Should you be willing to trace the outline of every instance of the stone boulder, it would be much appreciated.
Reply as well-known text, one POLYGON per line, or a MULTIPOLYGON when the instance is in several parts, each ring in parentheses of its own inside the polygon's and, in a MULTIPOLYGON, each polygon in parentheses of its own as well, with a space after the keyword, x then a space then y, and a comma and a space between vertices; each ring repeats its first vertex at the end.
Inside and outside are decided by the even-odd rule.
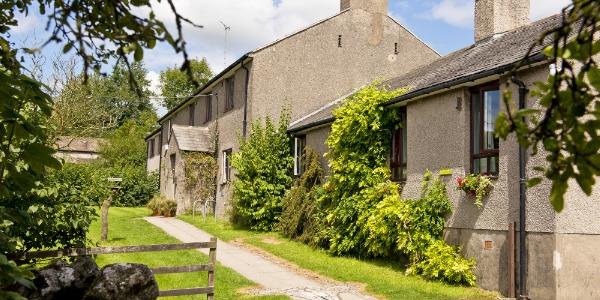
POLYGON ((92 257, 79 257, 71 264, 67 264, 64 260, 58 259, 46 266, 36 271, 34 283, 38 290, 24 292, 32 300, 77 299, 81 299, 88 288, 100 273, 99 268, 92 257))
POLYGON ((84 298, 86 300, 153 300, 158 297, 159 291, 157 283, 151 270, 145 265, 140 264, 116 263, 104 267, 99 275, 88 290, 84 298))

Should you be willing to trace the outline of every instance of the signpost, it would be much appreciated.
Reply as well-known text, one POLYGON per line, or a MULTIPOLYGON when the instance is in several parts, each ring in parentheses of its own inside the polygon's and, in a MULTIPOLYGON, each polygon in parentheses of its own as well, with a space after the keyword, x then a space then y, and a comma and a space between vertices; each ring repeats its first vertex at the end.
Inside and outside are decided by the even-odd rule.
POLYGON ((103 202, 101 211, 102 217, 101 237, 101 241, 106 241, 108 233, 108 211, 113 199, 113 197, 116 192, 120 188, 118 185, 119 182, 122 182, 122 178, 111 177, 107 179, 113 185, 110 187, 111 191, 108 198, 103 202))

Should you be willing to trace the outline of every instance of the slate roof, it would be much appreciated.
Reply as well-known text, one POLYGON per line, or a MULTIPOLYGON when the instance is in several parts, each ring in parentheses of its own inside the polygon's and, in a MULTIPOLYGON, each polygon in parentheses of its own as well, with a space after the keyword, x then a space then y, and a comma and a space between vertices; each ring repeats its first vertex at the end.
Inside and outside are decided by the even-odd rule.
MULTIPOLYGON (((450 88, 459 84, 479 79, 509 71, 524 58, 531 45, 535 43, 544 32, 560 26, 562 15, 558 14, 502 34, 482 40, 472 45, 445 56, 429 64, 409 72, 401 76, 382 82, 390 89, 409 87, 409 92, 390 101, 388 105, 409 99, 445 88, 450 88)), ((333 121, 332 111, 341 103, 340 99, 336 99, 319 110, 291 123, 288 132, 295 132, 328 123, 333 121)), ((536 46, 528 58, 529 64, 544 60, 544 56, 540 53, 544 46, 536 46)), ((543 44, 549 43, 549 38, 543 44)))
POLYGON ((61 136, 57 138, 55 143, 56 149, 61 152, 81 152, 98 153, 102 144, 107 140, 99 138, 83 137, 65 136, 61 136))
POLYGON ((172 128, 173 135, 175 138, 179 149, 185 151, 191 151, 213 153, 214 151, 214 146, 211 142, 211 138, 209 129, 205 127, 184 126, 178 125, 173 125, 172 128))

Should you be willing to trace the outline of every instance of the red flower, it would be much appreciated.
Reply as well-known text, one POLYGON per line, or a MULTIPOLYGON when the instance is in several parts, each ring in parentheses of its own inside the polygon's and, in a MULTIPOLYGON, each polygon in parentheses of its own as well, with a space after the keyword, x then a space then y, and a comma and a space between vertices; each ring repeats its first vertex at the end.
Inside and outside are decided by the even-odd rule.
POLYGON ((462 179, 459 175, 457 178, 457 183, 459 188, 463 188, 464 184, 463 183, 463 177, 462 179))

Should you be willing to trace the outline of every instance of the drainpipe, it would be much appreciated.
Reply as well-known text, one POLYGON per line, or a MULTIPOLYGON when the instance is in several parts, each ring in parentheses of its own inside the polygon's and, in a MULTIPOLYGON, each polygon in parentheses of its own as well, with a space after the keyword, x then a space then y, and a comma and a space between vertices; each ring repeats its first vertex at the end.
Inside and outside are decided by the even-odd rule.
MULTIPOLYGON (((520 145, 519 148, 519 193, 520 191, 519 200, 519 299, 530 299, 527 295, 526 279, 527 277, 527 264, 526 241, 526 188, 527 190, 526 181, 526 150, 524 146, 520 145)), ((518 108, 523 110, 526 106, 526 97, 529 91, 524 82, 513 76, 511 79, 512 82, 518 85, 519 99, 518 108)))
POLYGON ((245 81, 244 105, 243 126, 243 137, 246 138, 247 132, 247 116, 248 96, 249 76, 249 69, 245 66, 243 61, 241 63, 241 67, 245 70, 246 74, 245 81))

